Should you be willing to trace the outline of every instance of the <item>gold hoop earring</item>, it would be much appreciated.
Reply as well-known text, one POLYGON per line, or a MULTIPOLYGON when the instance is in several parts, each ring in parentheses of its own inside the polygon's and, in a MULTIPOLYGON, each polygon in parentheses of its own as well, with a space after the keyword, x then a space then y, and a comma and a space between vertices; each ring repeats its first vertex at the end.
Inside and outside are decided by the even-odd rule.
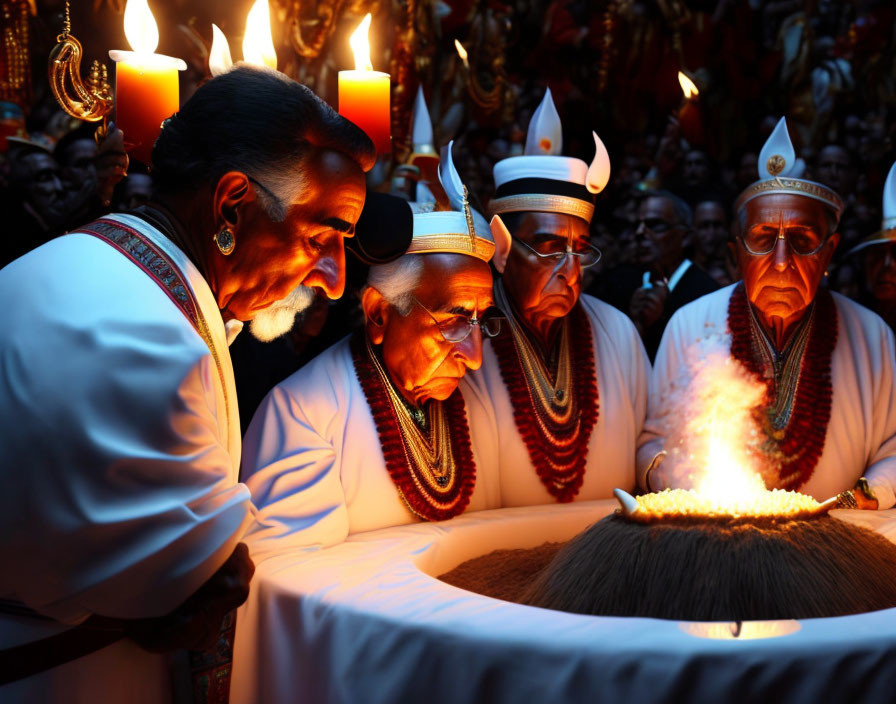
POLYGON ((231 254, 234 250, 235 246, 235 240, 233 232, 228 227, 224 227, 217 233, 213 237, 215 243, 221 253, 226 256, 231 254))

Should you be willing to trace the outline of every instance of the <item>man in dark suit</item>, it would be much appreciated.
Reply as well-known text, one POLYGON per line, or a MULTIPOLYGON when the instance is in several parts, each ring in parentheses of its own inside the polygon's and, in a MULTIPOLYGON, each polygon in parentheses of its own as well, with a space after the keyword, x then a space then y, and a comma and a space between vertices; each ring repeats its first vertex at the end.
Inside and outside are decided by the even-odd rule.
POLYGON ((681 199, 667 191, 648 192, 640 205, 636 233, 636 258, 644 271, 639 287, 635 289, 630 299, 628 312, 641 334, 648 355, 653 360, 666 325, 673 313, 686 304, 720 287, 710 275, 686 258, 685 251, 693 238, 691 208, 681 199))

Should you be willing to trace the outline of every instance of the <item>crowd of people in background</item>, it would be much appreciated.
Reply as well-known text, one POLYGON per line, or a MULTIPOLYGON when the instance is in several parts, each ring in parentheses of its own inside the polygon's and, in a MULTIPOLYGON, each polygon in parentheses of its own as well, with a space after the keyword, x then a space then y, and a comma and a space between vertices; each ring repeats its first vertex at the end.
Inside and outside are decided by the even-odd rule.
MULTIPOLYGON (((839 229, 842 238, 826 280, 828 286, 876 310, 892 328, 896 325, 896 250, 851 250, 879 227, 882 184, 896 153, 896 40, 896 8, 881 0, 857 0, 851 3, 752 0, 661 3, 650 0, 598 3, 570 0, 518 1, 496 9, 492 17, 511 23, 503 49, 517 109, 512 121, 488 124, 471 112, 455 133, 455 164, 483 209, 490 192, 493 163, 520 151, 528 122, 547 85, 551 88, 564 123, 564 153, 589 159, 590 130, 596 128, 610 152, 613 170, 608 188, 599 196, 591 228, 592 241, 603 254, 598 264, 587 272, 585 291, 614 305, 632 318, 652 359, 667 321, 679 306, 739 278, 729 247, 732 201, 757 175, 756 145, 763 143, 782 114, 787 114, 797 152, 806 159, 804 176, 834 188, 846 203, 839 229), (697 131, 678 106, 674 74, 684 61, 700 89, 697 131), (542 6, 544 22, 532 23, 532 5, 542 6), (647 71, 649 56, 663 72, 647 71)), ((95 140, 95 125, 79 123, 47 108, 45 100, 28 114, 26 138, 12 138, 0 159, 0 198, 5 212, 0 267, 44 242, 111 210, 127 210, 148 201, 151 183, 147 167, 132 160, 125 175, 119 132, 95 140)), ((364 275, 349 271, 349 295, 339 302, 319 301, 298 318, 292 334, 266 345, 242 335, 232 348, 244 426, 268 389, 345 334, 360 320, 357 296, 351 296, 353 278, 359 290, 364 275)), ((402 169, 391 190, 414 197, 413 173, 402 169)), ((386 177, 375 189, 389 190, 386 177)))

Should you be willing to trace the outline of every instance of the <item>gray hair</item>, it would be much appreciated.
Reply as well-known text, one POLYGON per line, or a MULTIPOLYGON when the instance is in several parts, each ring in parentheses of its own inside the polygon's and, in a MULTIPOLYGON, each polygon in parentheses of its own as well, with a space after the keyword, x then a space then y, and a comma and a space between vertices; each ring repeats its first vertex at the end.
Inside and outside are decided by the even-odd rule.
POLYGON ((367 279, 367 285, 376 290, 403 316, 407 315, 411 310, 413 292, 422 279, 424 264, 419 254, 405 254, 390 263, 375 265, 370 267, 367 279))

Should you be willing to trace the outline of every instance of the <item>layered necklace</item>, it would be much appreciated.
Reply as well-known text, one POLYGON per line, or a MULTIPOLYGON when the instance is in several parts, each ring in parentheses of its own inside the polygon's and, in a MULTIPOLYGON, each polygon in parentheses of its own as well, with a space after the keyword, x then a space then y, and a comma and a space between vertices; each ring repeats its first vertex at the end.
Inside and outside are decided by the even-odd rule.
POLYGON ((510 396, 515 422, 537 474, 549 493, 559 502, 572 501, 582 485, 590 436, 598 417, 599 403, 591 325, 580 303, 563 319, 553 360, 548 360, 515 317, 502 283, 498 280, 495 286, 496 301, 507 317, 508 326, 491 342, 497 357, 502 378, 510 396))
POLYGON ((356 373, 371 410, 378 433, 387 469, 404 503, 419 518, 432 521, 446 520, 462 513, 469 503, 475 484, 476 474, 464 401, 459 388, 445 401, 430 400, 423 409, 410 408, 389 378, 379 358, 365 334, 356 333, 350 343, 356 373))
POLYGON ((755 411, 757 421, 762 431, 760 442, 753 449, 761 461, 765 481, 768 488, 796 490, 809 480, 823 451, 832 405, 831 362, 837 340, 838 320, 836 305, 829 291, 820 288, 812 305, 782 351, 778 352, 764 331, 747 299, 743 283, 735 288, 729 301, 728 325, 732 338, 731 353, 747 370, 766 385, 766 400, 764 406, 755 411))

